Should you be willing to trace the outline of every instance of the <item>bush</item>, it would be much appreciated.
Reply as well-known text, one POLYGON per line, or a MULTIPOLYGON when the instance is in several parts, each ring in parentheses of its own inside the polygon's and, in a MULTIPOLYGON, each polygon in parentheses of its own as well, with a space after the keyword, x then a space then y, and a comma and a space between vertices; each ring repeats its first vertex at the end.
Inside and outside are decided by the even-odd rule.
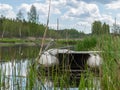
POLYGON ((76 48, 77 51, 82 51, 89 50, 95 47, 97 43, 97 39, 94 37, 90 37, 88 38, 89 37, 86 38, 81 41, 77 43, 76 48))

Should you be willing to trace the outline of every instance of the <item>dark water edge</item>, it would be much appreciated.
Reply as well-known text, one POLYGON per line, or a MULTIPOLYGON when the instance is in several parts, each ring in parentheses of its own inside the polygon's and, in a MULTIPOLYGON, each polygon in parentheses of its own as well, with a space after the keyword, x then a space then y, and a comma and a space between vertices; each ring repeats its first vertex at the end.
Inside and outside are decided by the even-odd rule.
POLYGON ((7 46, 4 46, 0 47, 0 61, 10 61, 15 59, 16 60, 27 59, 25 58, 29 59, 36 58, 39 52, 40 46, 35 45, 37 46, 30 46, 26 45, 28 46, 22 44, 22 45, 7 46))
MULTIPOLYGON (((37 57, 40 49, 41 48, 40 44, 30 43, 23 44, 19 43, 17 44, 13 44, 7 43, 2 45, 0 42, 0 62, 1 60, 6 61, 7 59, 7 61, 15 59, 17 60, 26 59, 26 58, 29 59, 33 59, 37 57)), ((49 47, 52 48, 60 48, 65 49, 63 48, 68 48, 73 50, 74 48, 74 46, 60 46, 62 45, 58 46, 59 45, 55 46, 57 45, 53 45, 49 47)), ((44 44, 43 49, 43 51, 45 47, 46 49, 47 44, 44 44)))

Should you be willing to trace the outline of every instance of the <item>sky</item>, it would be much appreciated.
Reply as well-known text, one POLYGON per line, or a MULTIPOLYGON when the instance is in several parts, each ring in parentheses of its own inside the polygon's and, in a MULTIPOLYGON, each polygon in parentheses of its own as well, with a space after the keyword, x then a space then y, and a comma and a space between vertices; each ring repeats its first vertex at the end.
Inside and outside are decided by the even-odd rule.
MULTIPOLYGON (((51 0, 51 5, 50 18, 49 27, 56 29, 57 27, 56 22, 57 24, 57 19, 59 19, 59 29, 69 28, 73 28, 79 30, 77 31, 82 31, 86 33, 91 33, 91 27, 92 23, 96 20, 100 20, 103 24, 104 22, 112 26, 115 21, 115 17, 117 21, 115 22, 118 24, 120 24, 120 10, 119 12, 120 6, 120 0, 51 0)), ((23 14, 25 19, 27 19, 27 14, 29 11, 31 6, 33 5, 36 7, 38 15, 39 15, 39 22, 43 24, 46 24, 48 11, 49 4, 49 0, 0 0, 0 16, 2 15, 8 18, 16 18, 16 14, 17 14, 19 10, 21 10, 23 14)))

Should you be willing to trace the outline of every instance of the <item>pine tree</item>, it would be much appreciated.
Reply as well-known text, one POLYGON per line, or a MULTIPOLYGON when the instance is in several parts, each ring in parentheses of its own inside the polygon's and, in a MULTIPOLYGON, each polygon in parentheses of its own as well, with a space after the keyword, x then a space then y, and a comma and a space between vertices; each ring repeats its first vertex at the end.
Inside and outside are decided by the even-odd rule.
POLYGON ((16 20, 23 21, 24 17, 23 14, 21 10, 19 10, 17 14, 16 20))
POLYGON ((34 23, 38 23, 38 18, 39 20, 36 8, 33 4, 30 9, 30 12, 28 12, 28 18, 29 22, 34 23))

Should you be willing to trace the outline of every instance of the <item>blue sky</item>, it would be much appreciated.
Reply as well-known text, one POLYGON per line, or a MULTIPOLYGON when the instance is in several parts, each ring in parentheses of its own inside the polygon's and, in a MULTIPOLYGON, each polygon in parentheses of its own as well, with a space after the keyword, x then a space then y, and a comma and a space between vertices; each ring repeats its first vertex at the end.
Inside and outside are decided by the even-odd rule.
MULTIPOLYGON (((120 10, 119 12, 120 6, 120 0, 50 0, 52 1, 51 4, 50 22, 49 26, 52 28, 56 29, 56 23, 57 17, 59 20, 59 24, 60 22, 59 28, 63 29, 64 28, 74 28, 78 30, 79 31, 83 31, 86 33, 90 33, 91 31, 91 24, 96 20, 100 20, 101 22, 105 22, 109 24, 111 27, 114 22, 115 16, 117 19, 117 23, 120 24, 120 10)), ((17 14, 19 10, 23 10, 22 11, 24 15, 24 18, 28 19, 27 18, 27 12, 29 12, 31 5, 34 5, 36 8, 39 15, 39 22, 45 24, 46 24, 47 14, 48 10, 48 6, 49 0, 0 0, 0 15, 3 15, 7 17, 8 18, 16 18, 16 14, 17 14)))

